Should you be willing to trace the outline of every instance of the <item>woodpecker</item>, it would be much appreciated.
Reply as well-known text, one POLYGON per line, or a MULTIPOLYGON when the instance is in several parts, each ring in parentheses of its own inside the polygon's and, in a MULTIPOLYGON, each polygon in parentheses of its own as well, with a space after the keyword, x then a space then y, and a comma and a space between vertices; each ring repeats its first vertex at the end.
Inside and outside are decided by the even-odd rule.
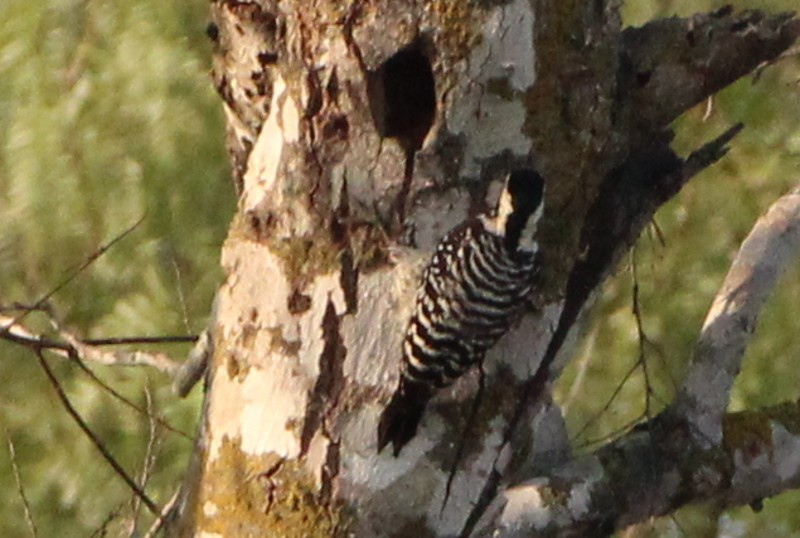
POLYGON ((520 169, 509 174, 495 209, 463 222, 447 233, 437 246, 432 258, 425 270, 413 313, 402 344, 402 369, 399 385, 380 419, 378 430, 378 452, 391 442, 396 457, 405 444, 412 439, 428 402, 436 391, 451 384, 472 366, 480 362, 486 353, 508 329, 524 307, 526 297, 531 290, 536 270, 537 243, 534 239, 537 224, 543 212, 544 180, 538 173, 531 169, 520 169))

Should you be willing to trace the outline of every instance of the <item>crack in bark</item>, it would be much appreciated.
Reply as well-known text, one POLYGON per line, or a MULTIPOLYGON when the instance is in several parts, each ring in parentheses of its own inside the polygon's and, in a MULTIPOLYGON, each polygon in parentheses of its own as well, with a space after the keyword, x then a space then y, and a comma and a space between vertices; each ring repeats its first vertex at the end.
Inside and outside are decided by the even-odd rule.
POLYGON ((442 514, 446 506, 450 496, 453 482, 458 471, 458 466, 463 457, 468 437, 474 425, 478 415, 478 411, 482 402, 485 390, 486 374, 483 367, 483 364, 479 364, 478 369, 479 373, 478 386, 466 423, 458 442, 453 462, 448 472, 444 498, 440 512, 442 514))
POLYGON ((327 449, 325 461, 322 470, 322 481, 320 493, 321 500, 326 504, 330 504, 334 497, 334 482, 339 473, 340 465, 340 445, 338 441, 331 441, 327 449))
POLYGON ((355 314, 358 309, 358 281, 360 272, 351 247, 352 237, 348 224, 351 219, 349 198, 347 188, 347 180, 345 176, 342 181, 339 206, 331 222, 331 233, 333 241, 341 247, 340 261, 341 265, 340 274, 340 285, 344 296, 346 307, 346 314, 355 314))
POLYGON ((311 392, 301 435, 301 457, 307 454, 312 440, 317 431, 321 430, 331 442, 331 446, 338 444, 332 436, 333 432, 328 421, 334 417, 345 382, 345 377, 343 367, 346 351, 340 332, 340 318, 331 299, 329 297, 321 325, 324 346, 319 358, 319 373, 314 387, 311 392))
POLYGON ((346 307, 346 314, 355 314, 358 309, 358 285, 359 271, 355 264, 352 249, 348 248, 341 252, 341 260, 340 285, 343 291, 346 307))

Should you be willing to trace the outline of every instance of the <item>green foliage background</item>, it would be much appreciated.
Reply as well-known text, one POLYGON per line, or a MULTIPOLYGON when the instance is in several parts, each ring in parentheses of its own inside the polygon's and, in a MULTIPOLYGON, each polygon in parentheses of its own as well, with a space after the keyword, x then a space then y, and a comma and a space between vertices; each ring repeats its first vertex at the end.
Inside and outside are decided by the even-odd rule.
MULTIPOLYGON (((164 2, 156 0, 4 0, 0 5, 0 285, 0 303, 33 303, 107 242, 144 216, 143 224, 52 298, 51 303, 66 325, 86 336, 185 334, 202 329, 219 278, 218 254, 235 202, 225 155, 221 106, 207 77, 211 51, 204 33, 208 9, 206 1, 164 2)), ((725 160, 695 180, 656 217, 664 245, 654 232, 643 237, 635 252, 644 329, 651 343, 644 349, 654 394, 649 399, 653 413, 670 400, 709 304, 737 248, 759 214, 800 180, 800 60, 794 57, 766 70, 758 81, 744 79, 715 97, 707 119, 704 104, 679 119, 676 146, 684 154, 739 120, 748 125, 725 160)), ((31 353, 0 343, 0 439, 15 443, 18 465, 40 536, 89 536, 105 527, 109 535, 128 535, 133 517, 129 492, 61 408, 31 353)), ((647 400, 642 368, 635 370, 607 410, 604 405, 638 359, 639 342, 632 312, 632 281, 629 263, 606 285, 587 335, 557 388, 557 398, 568 405, 567 422, 579 444, 609 436, 644 413, 647 400)), ((800 351, 795 311, 800 291, 800 270, 787 275, 766 308, 733 395, 732 410, 798 398, 796 358, 800 351)), ((694 507, 635 531, 639 536, 796 536, 800 531, 799 494, 787 493, 767 502, 761 514, 742 508, 721 516, 711 507, 694 507)), ((58 360, 51 362, 74 404, 131 474, 141 471, 149 435, 148 418, 118 403, 73 366, 58 360)), ((146 386, 160 415, 191 436, 199 410, 199 390, 185 402, 172 396, 166 378, 146 370, 93 367, 99 376, 144 407, 146 386)), ((192 448, 188 439, 161 429, 148 493, 164 504, 175 490, 192 448)), ((0 448, 0 536, 29 535, 5 441, 0 448)), ((625 20, 634 25, 656 17, 719 8, 723 2, 642 0, 625 5, 625 20)), ((776 11, 796 8, 796 0, 754 0, 735 4, 776 11)), ((189 350, 184 345, 165 348, 178 358, 189 350)))
MULTIPOLYGON (((188 334, 199 332, 204 326, 214 291, 220 280, 219 249, 235 206, 225 151, 221 107, 208 78, 211 51, 205 32, 208 2, 38 0, 3 0, 0 4, 0 218, 0 303, 34 303, 104 244, 144 217, 142 224, 54 297, 51 304, 67 326, 87 336, 188 334)), ((125 535, 131 520, 130 493, 62 409, 31 353, 0 343, 0 492, 0 536, 25 536, 27 532, 5 440, 14 441, 19 467, 40 536, 90 536, 116 511, 108 533, 125 535)), ((55 359, 53 366, 76 407, 131 475, 141 472, 149 435, 149 420, 112 398, 73 366, 55 359)), ((172 395, 166 377, 138 368, 94 368, 98 375, 145 408, 145 387, 149 387, 158 413, 191 436, 199 409, 199 394, 183 402, 172 395)), ((191 440, 160 430, 153 476, 147 490, 157 502, 164 504, 173 493, 191 452, 191 440)), ((165 350, 181 358, 189 347, 172 345, 165 350)))

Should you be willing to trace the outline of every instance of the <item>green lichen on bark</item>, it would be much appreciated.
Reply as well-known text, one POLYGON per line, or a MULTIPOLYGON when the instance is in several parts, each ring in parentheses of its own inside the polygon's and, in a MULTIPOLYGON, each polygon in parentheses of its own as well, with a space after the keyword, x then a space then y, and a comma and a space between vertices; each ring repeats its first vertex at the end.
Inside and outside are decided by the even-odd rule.
POLYGON ((271 218, 248 216, 240 214, 234 216, 226 243, 237 241, 252 241, 266 246, 282 263, 286 277, 296 289, 302 289, 317 276, 339 270, 339 261, 342 249, 332 241, 330 228, 322 225, 309 235, 288 237, 277 237, 271 218))
POLYGON ((793 402, 785 402, 769 407, 766 411, 770 417, 779 423, 791 433, 796 435, 800 435, 800 400, 793 402))
POLYGON ((218 455, 206 471, 202 488, 202 498, 197 507, 198 528, 210 533, 241 538, 271 536, 290 538, 334 538, 346 536, 351 517, 348 508, 341 502, 322 498, 314 479, 298 461, 283 461, 274 454, 255 456, 242 453, 240 441, 225 437, 218 455))
POLYGON ((438 31, 438 36, 437 40, 440 44, 441 51, 446 52, 450 55, 448 62, 451 67, 458 61, 467 57, 472 49, 482 41, 482 26, 483 19, 480 8, 476 3, 459 0, 434 0, 428 7, 428 11, 438 31))
POLYGON ((546 13, 547 17, 537 17, 535 22, 536 82, 526 93, 523 102, 528 115, 522 133, 531 139, 537 166, 548 181, 546 215, 539 233, 543 257, 539 288, 545 302, 552 302, 563 292, 564 283, 579 252, 581 228, 601 183, 617 157, 618 144, 614 139, 613 100, 615 88, 613 77, 607 75, 617 71, 617 44, 620 26, 619 18, 596 11, 584 2, 570 0, 551 5, 535 7, 537 13, 546 13))
POLYGON ((724 447, 729 454, 739 451, 754 456, 761 450, 766 449, 771 452, 773 448, 772 444, 774 429, 778 424, 794 435, 800 434, 800 402, 785 402, 776 405, 758 410, 749 410, 728 414, 723 418, 724 447))

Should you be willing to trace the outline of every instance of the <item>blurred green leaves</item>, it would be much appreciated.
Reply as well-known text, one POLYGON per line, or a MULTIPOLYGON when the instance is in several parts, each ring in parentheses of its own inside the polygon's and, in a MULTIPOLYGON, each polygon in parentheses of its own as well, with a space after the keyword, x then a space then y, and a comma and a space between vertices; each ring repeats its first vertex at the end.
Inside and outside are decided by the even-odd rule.
MULTIPOLYGON (((69 327, 86 336, 185 334, 202 330, 220 274, 218 252, 235 205, 225 153, 221 108, 208 75, 211 51, 204 33, 208 5, 200 0, 189 2, 74 0, 4 0, 0 5, 3 30, 0 34, 0 303, 34 302, 114 237, 144 216, 143 223, 51 300, 56 312, 69 327)), ((130 518, 129 493, 59 406, 31 354, 0 343, 0 426, 16 444, 18 462, 41 536, 88 536, 113 512, 121 506, 119 522, 130 518)), ((137 474, 142 467, 149 430, 148 418, 118 403, 73 366, 53 362, 73 402, 130 473, 137 474)), ((144 408, 144 387, 149 384, 158 413, 191 434, 196 416, 198 398, 177 402, 164 378, 144 370, 95 368, 97 374, 144 408)), ((169 499, 186 464, 191 442, 162 430, 154 476, 148 490, 159 503, 169 499)), ((7 494, 0 503, 0 535, 19 536, 26 529, 4 442, 0 452, 0 486, 7 494)), ((169 351, 179 357, 187 351, 186 346, 170 346, 169 351)))

